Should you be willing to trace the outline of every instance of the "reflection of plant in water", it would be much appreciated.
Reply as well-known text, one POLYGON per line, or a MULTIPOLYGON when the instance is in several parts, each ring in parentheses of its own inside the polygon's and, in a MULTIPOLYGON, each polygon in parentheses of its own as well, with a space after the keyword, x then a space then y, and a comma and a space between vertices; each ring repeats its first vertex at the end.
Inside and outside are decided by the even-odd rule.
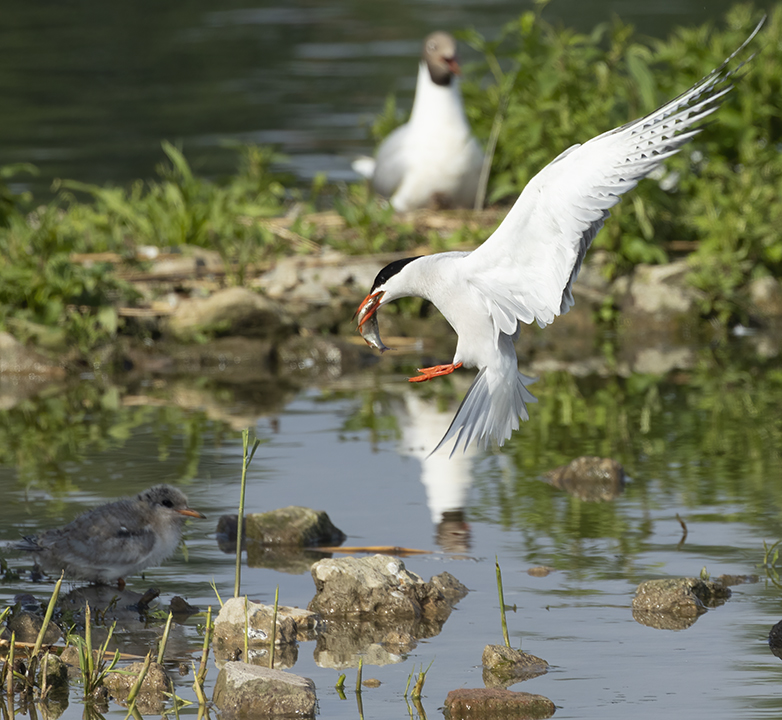
POLYGON ((779 556, 779 548, 782 543, 782 540, 777 541, 769 547, 764 539, 763 543, 764 553, 763 563, 757 566, 763 568, 767 578, 777 587, 782 589, 782 583, 780 580, 777 564, 779 556))
MULTIPOLYGON (((530 407, 530 417, 501 450, 502 463, 488 456, 476 469, 477 504, 469 510, 472 517, 500 523, 524 533, 532 553, 554 544, 576 554, 585 540, 611 538, 620 557, 641 550, 652 527, 650 519, 629 518, 621 503, 588 503, 570 497, 540 481, 541 475, 582 455, 608 456, 622 463, 633 480, 624 492, 651 509, 649 483, 654 482, 663 496, 672 497, 685 508, 734 503, 742 507, 740 520, 775 528, 782 509, 782 488, 778 483, 779 449, 782 445, 782 373, 776 368, 750 368, 727 356, 727 351, 706 349, 694 371, 673 376, 634 375, 628 378, 577 378, 565 372, 545 373, 533 389, 540 402, 530 407), (514 472, 505 464, 508 460, 515 466, 514 472)), ((603 558, 581 558, 582 563, 603 563, 603 558)))
MULTIPOLYGON (((95 382, 84 382, 64 388, 51 385, 37 396, 23 400, 0 414, 0 464, 15 468, 20 481, 27 487, 43 488, 58 497, 75 490, 73 473, 68 471, 68 463, 80 460, 88 455, 121 448, 141 426, 153 427, 158 462, 168 460, 172 448, 178 444, 184 445, 184 459, 175 472, 177 478, 187 480, 195 475, 200 457, 205 433, 211 433, 218 438, 222 435, 222 425, 206 418, 203 414, 174 407, 124 405, 121 400, 119 388, 95 382)), ((54 513, 62 509, 54 503, 47 507, 54 513)))

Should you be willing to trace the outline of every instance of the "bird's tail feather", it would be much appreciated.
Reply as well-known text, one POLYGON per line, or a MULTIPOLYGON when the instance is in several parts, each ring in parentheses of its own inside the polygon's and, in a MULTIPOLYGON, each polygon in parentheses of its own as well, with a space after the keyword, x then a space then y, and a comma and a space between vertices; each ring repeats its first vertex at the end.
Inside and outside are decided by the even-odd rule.
POLYGON ((449 428, 432 453, 436 452, 452 438, 456 437, 451 456, 461 444, 464 450, 475 439, 482 448, 486 448, 492 439, 501 447, 515 429, 519 429, 519 420, 529 420, 526 403, 538 402, 526 387, 537 380, 524 375, 516 370, 509 376, 484 367, 479 372, 464 398, 449 428))
POLYGON ((13 549, 30 552, 36 552, 42 549, 38 541, 36 536, 24 536, 21 540, 17 541, 13 544, 13 549))

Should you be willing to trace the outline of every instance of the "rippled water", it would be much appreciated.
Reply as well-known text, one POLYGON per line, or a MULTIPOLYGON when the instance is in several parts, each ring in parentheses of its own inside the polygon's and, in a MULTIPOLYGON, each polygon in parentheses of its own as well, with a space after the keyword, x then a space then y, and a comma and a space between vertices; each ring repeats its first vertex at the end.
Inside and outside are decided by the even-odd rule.
MULTIPOLYGON (((405 559, 406 566, 426 579, 446 569, 471 589, 436 636, 422 641, 394 664, 364 667, 364 677, 377 677, 383 685, 363 692, 364 718, 408 717, 403 695, 409 672, 433 662, 425 687, 423 709, 435 718, 449 689, 482 686, 481 655, 484 644, 502 642, 494 572, 495 555, 503 570, 511 643, 550 662, 549 673, 512 687, 549 696, 557 705, 556 717, 777 717, 782 709, 779 660, 768 651, 767 632, 781 618, 780 590, 764 580, 734 587, 732 598, 682 631, 656 630, 634 621, 630 603, 639 581, 661 577, 757 573, 765 541, 778 540, 782 495, 779 473, 781 374, 777 364, 737 364, 721 349, 703 348, 696 369, 666 377, 640 376, 578 379, 561 372, 541 373, 531 419, 501 452, 471 452, 452 461, 421 460, 449 423, 457 389, 444 380, 439 386, 413 387, 379 368, 324 383, 294 387, 284 403, 271 409, 258 393, 219 380, 91 378, 69 388, 43 388, 24 399, 6 400, 0 422, 1 541, 63 523, 91 505, 162 482, 176 483, 210 519, 187 526, 187 562, 181 552, 163 566, 128 582, 132 590, 160 587, 162 608, 177 593, 199 607, 217 606, 210 579, 225 599, 233 589, 233 557, 218 550, 215 535, 216 518, 235 509, 238 499, 242 426, 248 423, 263 442, 248 472, 247 511, 263 511, 296 503, 325 510, 353 545, 395 545, 432 551, 405 559), (584 502, 542 481, 543 473, 584 453, 611 456, 622 462, 631 478, 623 494, 608 502, 584 502), (532 577, 526 570, 542 564, 555 569, 546 577, 532 577), (677 514, 687 523, 685 542, 677 514)), ((253 599, 271 603, 278 585, 282 604, 306 606, 315 590, 309 573, 244 566, 243 589, 253 599)), ((315 680, 322 718, 359 717, 353 694, 342 702, 333 687, 341 670, 319 666, 314 642, 300 643, 294 672, 315 680)), ((176 627, 169 655, 178 694, 192 700, 191 677, 179 678, 175 665, 200 653, 199 618, 176 627)), ((131 623, 118 634, 123 651, 143 653, 161 630, 131 623)), ((23 590, 45 598, 51 589, 22 580, 0 584, 3 604, 23 590)), ((74 685, 65 719, 81 717, 78 686, 74 685)), ((24 573, 25 559, 7 553, 9 564, 24 573)), ((113 703, 109 716, 124 717, 124 710, 113 703)), ((352 687, 356 671, 349 669, 347 687, 352 687)), ((209 693, 218 673, 213 665, 209 693)))

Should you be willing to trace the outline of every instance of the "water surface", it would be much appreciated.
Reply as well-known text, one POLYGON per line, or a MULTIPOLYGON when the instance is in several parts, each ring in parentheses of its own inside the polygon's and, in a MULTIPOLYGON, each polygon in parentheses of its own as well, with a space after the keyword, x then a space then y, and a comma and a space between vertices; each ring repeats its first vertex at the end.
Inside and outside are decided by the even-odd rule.
MULTIPOLYGON (((405 560, 406 566, 426 579, 446 569, 471 589, 436 636, 422 641, 392 664, 364 667, 364 676, 380 678, 382 686, 363 692, 364 718, 408 717, 403 694, 409 672, 431 663, 422 707, 435 718, 449 689, 483 686, 480 659, 484 644, 502 642, 494 573, 495 555, 503 568, 511 643, 550 662, 550 673, 512 687, 549 696, 558 706, 556 718, 611 718, 676 716, 742 718, 777 716, 782 710, 779 660, 768 651, 767 632, 780 618, 780 589, 764 581, 733 587, 733 598, 680 631, 654 629, 635 622, 630 605, 637 583, 656 577, 755 573, 763 555, 763 540, 778 540, 782 497, 779 475, 781 377, 778 366, 735 364, 727 353, 704 347, 699 368, 665 378, 645 376, 576 379, 563 373, 544 373, 534 389, 539 398, 530 419, 502 451, 474 451, 450 460, 421 461, 447 426, 460 386, 413 387, 381 368, 295 391, 281 408, 272 409, 238 389, 215 382, 155 379, 137 387, 101 377, 31 396, 7 409, 1 421, 0 481, 6 498, 0 509, 3 541, 65 522, 86 507, 163 482, 177 483, 210 519, 187 526, 188 561, 179 553, 162 567, 128 581, 134 591, 159 586, 162 608, 177 593, 201 608, 217 605, 210 579, 225 598, 233 589, 233 557, 218 550, 214 533, 217 517, 236 510, 242 444, 238 428, 249 419, 262 443, 248 474, 247 510, 260 511, 297 504, 325 510, 353 545, 395 545, 432 551, 405 560), (609 502, 584 502, 542 481, 544 472, 585 453, 611 456, 622 462, 631 478, 624 492, 609 502), (541 564, 554 569, 545 577, 530 576, 527 569, 541 564), (677 514, 687 523, 685 543, 677 514)), ((283 604, 306 606, 315 590, 308 572, 244 566, 243 589, 252 599, 271 602, 278 585, 283 604)), ((301 643, 293 671, 315 680, 322 718, 358 717, 354 695, 342 702, 333 687, 341 670, 317 665, 315 643, 301 643)), ((199 654, 198 617, 177 628, 169 659, 173 666, 199 654)), ((120 646, 142 653, 160 631, 130 624, 119 633, 120 646)), ((25 590, 44 598, 49 590, 23 579, 0 585, 2 602, 25 590)), ((79 688, 74 686, 65 719, 80 717, 79 688)), ((180 696, 192 699, 191 679, 174 674, 180 696)), ((10 555, 8 561, 25 575, 25 559, 10 555)), ((124 709, 112 704, 109 717, 124 718, 124 709)), ((218 672, 211 666, 209 693, 218 672)), ((348 669, 348 687, 356 673, 348 669)))

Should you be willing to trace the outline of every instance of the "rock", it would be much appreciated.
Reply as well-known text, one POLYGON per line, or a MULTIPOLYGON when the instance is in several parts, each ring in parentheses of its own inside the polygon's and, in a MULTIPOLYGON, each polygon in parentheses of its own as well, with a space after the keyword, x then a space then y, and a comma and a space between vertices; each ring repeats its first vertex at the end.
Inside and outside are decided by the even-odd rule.
POLYGON ((603 501, 612 500, 623 492, 625 483, 625 475, 622 465, 613 459, 588 456, 584 456, 575 459, 565 466, 559 467, 545 474, 545 478, 552 485, 582 500, 589 501, 603 501))
POLYGON ((454 576, 447 572, 444 572, 431 578, 431 584, 439 590, 450 604, 454 605, 460 600, 466 596, 469 592, 468 588, 459 581, 454 576))
POLYGON ((49 378, 63 378, 66 374, 64 369, 41 354, 27 347, 18 341, 10 334, 6 332, 0 332, 0 374, 31 375, 49 378))
POLYGON ((552 567, 548 566, 535 566, 527 569, 527 574, 534 577, 546 577, 552 572, 556 571, 556 569, 552 567))
POLYGON ((450 614, 452 607, 468 590, 446 572, 426 583, 418 575, 408 572, 400 560, 381 555, 368 558, 325 559, 314 564, 311 571, 316 587, 316 595, 308 606, 328 620, 318 632, 315 658, 318 665, 340 669, 356 666, 360 655, 367 664, 382 665, 400 662, 417 644, 418 639, 437 635, 450 614))
POLYGON ((182 340, 191 340, 202 336, 227 335, 237 335, 269 339, 284 337, 294 331, 293 321, 280 304, 262 295, 242 287, 233 287, 218 291, 203 299, 195 298, 182 302, 167 320, 165 327, 175 337, 182 340))
POLYGON ((629 300, 634 314, 643 314, 662 319, 692 312, 700 294, 685 281, 691 270, 686 259, 662 265, 640 265, 636 266, 629 288, 629 300))
POLYGON ((246 535, 248 539, 264 545, 289 545, 301 547, 319 545, 336 545, 344 542, 346 535, 333 525, 326 512, 302 507, 291 506, 269 512, 248 514, 245 519, 246 535))
POLYGON ((424 617, 429 619, 446 618, 450 614, 451 604, 434 584, 424 582, 421 577, 406 570, 402 560, 381 555, 365 558, 324 559, 314 564, 311 570, 317 593, 308 607, 323 617, 361 618, 366 617, 392 622, 401 619, 418 619, 424 617))
MULTIPOLYGON (((163 666, 153 661, 149 666, 136 699, 136 706, 142 714, 160 713, 168 699, 167 694, 171 692, 171 682, 163 666)), ((104 681, 104 685, 114 699, 120 702, 124 702, 137 681, 143 666, 144 662, 135 662, 122 669, 122 673, 118 672, 112 672, 107 675, 104 681)))
POLYGON ((449 692, 444 703, 444 716, 450 720, 471 720, 475 718, 520 720, 552 717, 555 711, 555 705, 551 700, 541 695, 498 689, 482 688, 484 689, 457 689, 449 692))
MULTIPOLYGON (((35 643, 39 633, 43 625, 43 619, 41 616, 28 611, 23 611, 15 614, 8 622, 0 637, 5 640, 10 640, 12 633, 15 633, 15 638, 17 642, 35 643)), ((62 630, 51 620, 44 635, 44 645, 54 645, 62 636, 62 630)))
POLYGON ((274 716, 314 716, 317 706, 317 702, 314 683, 310 679, 285 672, 239 662, 228 662, 220 671, 214 688, 213 701, 220 711, 222 719, 227 720, 274 716))
POLYGON ((60 659, 66 666, 78 668, 79 664, 79 655, 78 648, 72 645, 65 647, 60 655, 60 659))
POLYGON ((484 649, 482 657, 482 664, 484 669, 483 678, 487 687, 502 687, 547 673, 548 664, 545 660, 504 645, 487 645, 484 649))
MULTIPOLYGON (((214 641, 220 650, 230 652, 244 647, 245 620, 245 598, 232 598, 225 602, 215 621, 214 632, 214 641)), ((318 622, 318 617, 313 613, 301 609, 284 606, 279 606, 276 621, 275 645, 294 644, 299 638, 308 639, 318 622)), ((271 644, 273 606, 257 603, 247 600, 247 611, 248 644, 254 646, 271 644)))
MULTIPOLYGON (((236 552, 236 543, 238 527, 238 515, 234 514, 223 514, 218 520, 216 531, 216 537, 219 549, 223 552, 228 554, 232 554, 236 552)), ((242 549, 245 549, 246 537, 246 520, 242 531, 242 549)))
MULTIPOLYGON (((66 663, 59 657, 55 654, 50 652, 42 660, 39 673, 41 673, 45 670, 46 684, 52 688, 52 692, 64 691, 67 695, 68 689, 68 668, 66 663)), ((41 679, 39 675, 39 683, 41 683, 41 679)))
POLYGON ((771 652, 778 658, 782 659, 782 620, 773 626, 772 627, 769 632, 768 641, 771 652))
POLYGON ((718 582, 696 578, 672 578, 652 580, 639 584, 632 602, 633 616, 639 623, 660 629, 682 629, 689 626, 709 607, 716 607, 724 603, 731 595, 730 589, 718 582))
POLYGON ((180 596, 175 596, 170 600, 169 609, 174 616, 185 617, 199 613, 199 608, 190 604, 180 596))
POLYGON ((772 318, 777 319, 782 317, 782 287, 778 279, 769 276, 753 279, 749 284, 749 293, 750 301, 752 305, 751 312, 756 315, 762 318, 772 318))

